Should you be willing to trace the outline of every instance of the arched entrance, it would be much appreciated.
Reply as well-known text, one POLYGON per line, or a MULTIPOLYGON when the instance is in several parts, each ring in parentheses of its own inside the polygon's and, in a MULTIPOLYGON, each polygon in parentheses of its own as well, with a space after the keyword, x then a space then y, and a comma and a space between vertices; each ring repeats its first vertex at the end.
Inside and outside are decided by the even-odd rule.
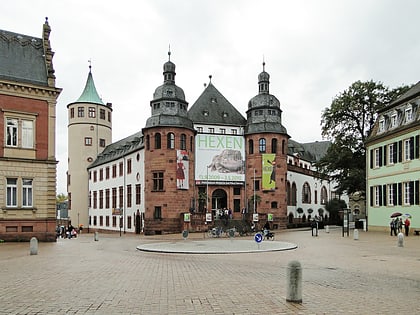
POLYGON ((211 200, 212 208, 213 209, 220 209, 227 208, 227 194, 225 190, 221 189, 217 189, 213 192, 212 197, 212 202, 211 200))

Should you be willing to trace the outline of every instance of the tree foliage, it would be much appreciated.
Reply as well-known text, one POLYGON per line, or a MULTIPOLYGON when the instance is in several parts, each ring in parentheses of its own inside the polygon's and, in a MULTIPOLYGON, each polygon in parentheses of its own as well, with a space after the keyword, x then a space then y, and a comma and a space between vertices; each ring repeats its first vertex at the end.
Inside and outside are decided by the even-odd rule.
POLYGON ((391 90, 380 82, 368 81, 366 82, 356 81, 346 90, 337 95, 333 100, 331 106, 323 111, 321 121, 322 136, 333 142, 327 153, 317 164, 318 169, 321 173, 332 175, 333 179, 337 181, 338 185, 337 190, 339 193, 346 192, 350 194, 357 191, 365 191, 365 185, 366 173, 365 168, 366 164, 365 157, 365 140, 370 133, 377 117, 377 112, 391 102, 408 90, 410 86, 402 86, 391 90))
POLYGON ((61 193, 57 195, 56 198, 56 203, 60 203, 66 201, 68 199, 67 195, 66 195, 62 193, 61 193))

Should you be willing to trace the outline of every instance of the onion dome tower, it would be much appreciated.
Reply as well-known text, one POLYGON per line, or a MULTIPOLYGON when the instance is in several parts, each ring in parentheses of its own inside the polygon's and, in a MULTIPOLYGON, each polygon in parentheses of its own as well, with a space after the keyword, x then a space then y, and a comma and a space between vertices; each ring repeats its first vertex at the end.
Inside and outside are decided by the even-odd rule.
POLYGON ((168 51, 168 60, 163 66, 163 72, 164 80, 163 84, 157 87, 153 95, 153 99, 150 103, 151 115, 146 121, 146 125, 142 130, 145 141, 145 223, 144 234, 159 234, 169 232, 179 232, 181 224, 181 214, 190 210, 194 203, 193 199, 194 193, 193 189, 194 171, 194 132, 193 123, 187 116, 188 104, 185 99, 184 91, 175 84, 175 64, 170 60, 171 52, 168 51))
POLYGON ((253 209, 254 213, 273 214, 273 221, 269 224, 285 227, 287 211, 286 196, 287 152, 289 136, 286 129, 281 122, 281 118, 282 112, 279 100, 269 92, 270 76, 265 70, 265 62, 263 62, 263 70, 258 76, 258 81, 259 93, 250 100, 248 104, 247 117, 247 122, 245 130, 247 165, 246 173, 247 183, 246 187, 249 198, 249 208, 253 209), (255 185, 259 186, 259 191, 256 191, 255 185), (259 200, 258 204, 253 200, 259 200), (254 197, 254 194, 259 196, 254 197))
POLYGON ((85 87, 80 97, 74 102, 67 105, 68 111, 68 160, 67 187, 69 202, 69 216, 73 226, 83 224, 86 228, 89 224, 88 203, 89 198, 88 191, 88 177, 87 166, 95 160, 98 154, 102 152, 106 146, 112 142, 112 103, 105 104, 99 96, 95 86, 91 70, 91 66, 89 66, 89 72, 85 87))

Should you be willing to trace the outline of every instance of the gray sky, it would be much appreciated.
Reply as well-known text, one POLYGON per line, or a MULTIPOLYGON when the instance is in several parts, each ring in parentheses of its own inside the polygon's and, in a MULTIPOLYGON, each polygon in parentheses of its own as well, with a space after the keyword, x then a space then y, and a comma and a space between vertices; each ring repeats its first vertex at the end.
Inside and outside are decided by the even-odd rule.
POLYGON ((270 90, 280 101, 283 112, 282 121, 290 136, 299 143, 321 140, 320 121, 322 110, 330 105, 333 98, 357 80, 369 80, 380 81, 391 88, 405 84, 412 84, 420 81, 420 18, 420 1, 412 0, 319 0, 315 1, 249 0, 132 0, 109 1, 99 0, 36 0, 15 0, 2 3, 0 14, 1 20, 0 29, 38 37, 42 37, 42 26, 47 16, 52 29, 50 40, 55 55, 53 61, 56 73, 56 84, 63 89, 57 103, 57 138, 58 180, 57 193, 66 193, 67 147, 67 105, 77 100, 83 90, 88 74, 88 60, 92 59, 92 71, 96 87, 104 102, 113 102, 113 142, 140 130, 151 113, 150 102, 155 88, 163 83, 162 67, 168 58, 168 46, 171 45, 171 59, 176 65, 176 84, 184 90, 187 100, 191 106, 202 92, 211 74, 213 84, 246 118, 247 102, 258 93, 257 77, 262 70, 263 56, 266 63, 266 70, 270 75, 270 90))

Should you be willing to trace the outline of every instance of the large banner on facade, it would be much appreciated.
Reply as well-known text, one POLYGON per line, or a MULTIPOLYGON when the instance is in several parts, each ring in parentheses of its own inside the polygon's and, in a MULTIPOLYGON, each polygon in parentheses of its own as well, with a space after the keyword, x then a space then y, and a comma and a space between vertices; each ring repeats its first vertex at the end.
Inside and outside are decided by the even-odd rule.
POLYGON ((188 154, 186 150, 177 150, 177 154, 176 173, 177 185, 177 189, 189 189, 189 159, 188 154))
POLYGON ((275 154, 263 154, 262 157, 262 189, 265 190, 274 190, 276 186, 276 162, 275 160, 276 158, 275 154))
POLYGON ((211 182, 217 184, 240 182, 245 182, 245 141, 243 136, 207 134, 198 134, 196 137, 195 179, 197 183, 206 182, 211 182))

